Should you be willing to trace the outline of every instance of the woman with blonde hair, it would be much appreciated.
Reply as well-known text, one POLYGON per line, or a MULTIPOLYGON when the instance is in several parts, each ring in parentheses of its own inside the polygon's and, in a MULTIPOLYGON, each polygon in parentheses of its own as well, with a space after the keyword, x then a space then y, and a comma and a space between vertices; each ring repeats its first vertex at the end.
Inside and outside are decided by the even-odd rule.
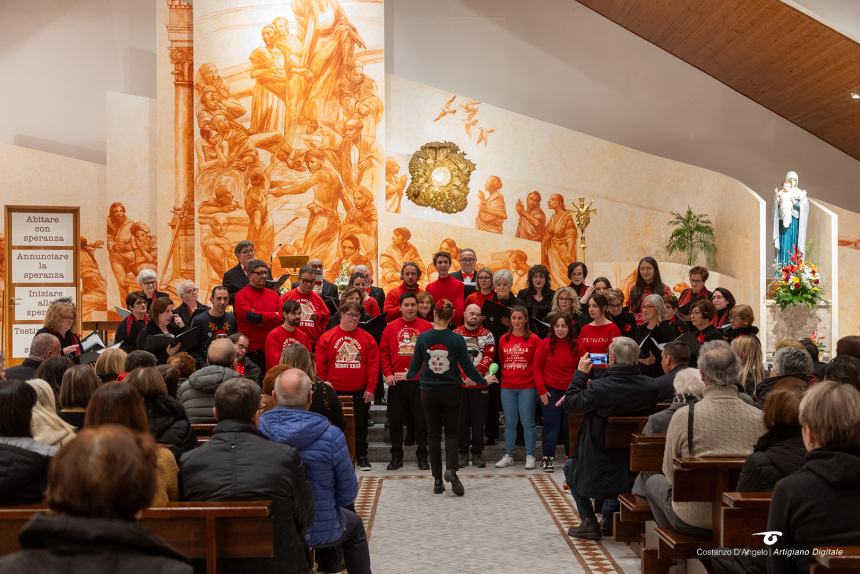
POLYGON ((747 336, 756 338, 759 331, 758 327, 753 325, 755 318, 753 310, 751 306, 744 304, 739 304, 731 308, 730 315, 730 327, 726 333, 726 338, 730 341, 740 337, 747 336))
POLYGON ((75 428, 57 415, 55 397, 50 384, 41 379, 30 379, 26 383, 35 389, 37 396, 37 401, 33 408, 31 426, 33 437, 37 442, 57 447, 61 447, 75 437, 75 428))
POLYGON ((764 363, 761 345, 757 337, 751 336, 740 336, 731 341, 731 348, 735 354, 740 357, 741 365, 739 380, 744 388, 744 392, 750 396, 754 396, 758 386, 765 378, 764 363))
POLYGON ((333 387, 328 382, 318 381, 314 360, 307 348, 300 344, 290 344, 285 347, 282 352, 279 366, 285 366, 289 368, 296 368, 306 373, 312 382, 312 400, 309 410, 325 416, 337 427, 344 431, 346 425, 339 397, 333 387))
POLYGON ((579 297, 574 288, 567 286, 563 286, 554 292, 550 309, 550 315, 557 316, 561 314, 567 314, 571 316, 578 330, 590 321, 587 315, 583 312, 579 297))
POLYGON ((119 347, 112 347, 104 350, 99 356, 95 364, 95 371, 102 383, 112 382, 117 380, 119 374, 125 371, 124 365, 127 353, 119 347))
POLYGON ((73 303, 64 301, 56 301, 50 305, 46 312, 42 328, 35 334, 46 333, 54 335, 60 342, 62 355, 67 356, 77 363, 80 353, 80 338, 76 332, 76 308, 73 303))

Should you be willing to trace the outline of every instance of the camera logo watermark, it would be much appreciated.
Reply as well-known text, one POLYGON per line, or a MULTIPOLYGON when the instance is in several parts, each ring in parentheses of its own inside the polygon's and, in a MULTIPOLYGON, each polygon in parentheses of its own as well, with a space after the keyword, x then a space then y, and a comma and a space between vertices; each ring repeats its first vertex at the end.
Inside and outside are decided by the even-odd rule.
POLYGON ((763 536, 763 541, 765 545, 770 546, 776 544, 779 538, 783 533, 779 531, 762 531, 764 532, 753 533, 752 536, 763 536))

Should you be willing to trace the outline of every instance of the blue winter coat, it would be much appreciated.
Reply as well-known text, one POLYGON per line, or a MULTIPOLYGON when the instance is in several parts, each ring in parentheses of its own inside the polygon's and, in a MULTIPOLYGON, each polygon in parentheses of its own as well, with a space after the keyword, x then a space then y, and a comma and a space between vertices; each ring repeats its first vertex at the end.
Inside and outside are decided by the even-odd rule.
POLYGON ((288 407, 279 407, 262 415, 259 424, 260 431, 271 440, 289 445, 297 449, 306 468, 314 499, 314 517, 310 528, 305 536, 307 545, 311 547, 324 545, 338 540, 345 533, 346 521, 342 508, 354 502, 358 491, 358 484, 344 435, 340 429, 332 425, 326 417, 316 413, 288 407))

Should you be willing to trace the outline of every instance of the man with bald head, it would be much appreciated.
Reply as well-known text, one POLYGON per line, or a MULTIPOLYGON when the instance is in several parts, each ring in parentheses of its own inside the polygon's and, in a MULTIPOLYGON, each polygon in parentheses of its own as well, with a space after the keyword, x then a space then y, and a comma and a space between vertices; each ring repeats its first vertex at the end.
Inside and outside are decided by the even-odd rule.
POLYGON ((232 341, 228 338, 220 338, 212 341, 207 350, 207 366, 194 372, 178 389, 177 397, 185 409, 191 423, 216 423, 213 411, 215 404, 215 393, 221 384, 229 379, 242 376, 235 370, 236 362, 236 350, 232 341))
MULTIPOLYGON (((474 382, 464 377, 463 386, 465 391, 461 396, 461 404, 459 420, 459 464, 460 468, 468 466, 470 450, 473 465, 482 469, 486 466, 482 453, 484 444, 483 439, 488 397, 487 386, 476 386, 474 382)), ((464 337, 469 355, 472 357, 473 363, 480 374, 485 376, 493 360, 495 349, 495 339, 492 333, 482 325, 481 307, 476 304, 470 304, 464 309, 463 325, 453 331, 464 337)))
POLYGON ((61 347, 57 337, 49 333, 41 333, 35 336, 30 346, 29 355, 21 364, 6 370, 6 378, 10 380, 28 380, 35 377, 35 372, 44 360, 61 354, 61 347))
POLYGON ((317 549, 341 545, 348 573, 371 573, 370 558, 365 529, 360 516, 345 507, 354 503, 359 489, 344 434, 323 415, 308 411, 312 400, 311 380, 306 373, 298 369, 289 369, 276 377, 273 391, 278 407, 261 416, 258 429, 270 440, 289 445, 297 449, 306 468, 314 499, 314 517, 306 538, 307 546, 317 549))

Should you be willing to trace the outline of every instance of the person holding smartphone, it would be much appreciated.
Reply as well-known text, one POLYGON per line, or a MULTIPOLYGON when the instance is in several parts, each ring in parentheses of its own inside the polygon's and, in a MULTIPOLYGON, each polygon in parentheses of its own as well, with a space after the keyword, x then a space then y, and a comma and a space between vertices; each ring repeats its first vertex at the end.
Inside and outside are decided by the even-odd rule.
POLYGON ((594 368, 606 368, 609 346, 613 339, 621 336, 621 332, 617 325, 606 316, 608 302, 606 296, 594 293, 588 302, 588 312, 592 321, 582 327, 577 339, 577 348, 580 358, 587 355, 590 359, 594 368))

